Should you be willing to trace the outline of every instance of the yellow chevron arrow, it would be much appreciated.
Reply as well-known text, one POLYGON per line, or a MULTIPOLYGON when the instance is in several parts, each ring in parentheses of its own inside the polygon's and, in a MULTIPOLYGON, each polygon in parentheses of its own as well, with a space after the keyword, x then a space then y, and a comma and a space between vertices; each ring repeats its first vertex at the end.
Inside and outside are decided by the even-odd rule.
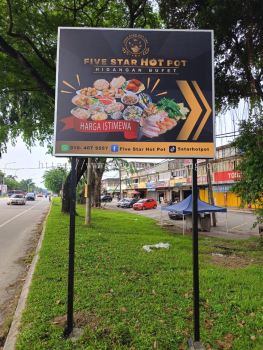
POLYGON ((186 100, 191 110, 191 111, 182 128, 178 136, 177 135, 177 140, 187 140, 189 137, 200 116, 202 109, 199 104, 192 91, 187 81, 183 80, 179 80, 178 79, 177 84, 186 100))
POLYGON ((197 140, 207 121, 212 111, 210 107, 201 90, 196 81, 192 81, 193 84, 200 98, 206 109, 206 112, 197 130, 194 135, 193 139, 196 140, 197 140))

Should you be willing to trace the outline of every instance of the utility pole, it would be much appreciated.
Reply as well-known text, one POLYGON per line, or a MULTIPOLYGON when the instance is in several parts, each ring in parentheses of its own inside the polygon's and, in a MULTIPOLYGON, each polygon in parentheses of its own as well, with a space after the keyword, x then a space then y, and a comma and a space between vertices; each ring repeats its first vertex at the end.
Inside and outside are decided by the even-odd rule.
MULTIPOLYGON (((210 164, 208 160, 206 160, 206 170, 207 174, 208 192, 208 200, 211 205, 214 205, 213 191, 212 188, 212 181, 210 168, 210 164)), ((213 211, 212 216, 212 224, 215 228, 216 226, 216 215, 213 211)))
POLYGON ((89 156, 88 160, 87 167, 86 173, 87 172, 87 189, 86 206, 86 211, 85 220, 85 224, 90 225, 91 221, 91 159, 89 156))
POLYGON ((122 164, 119 164, 119 180, 120 194, 120 199, 122 199, 122 184, 121 183, 122 179, 121 176, 122 178, 122 173, 121 168, 122 164))

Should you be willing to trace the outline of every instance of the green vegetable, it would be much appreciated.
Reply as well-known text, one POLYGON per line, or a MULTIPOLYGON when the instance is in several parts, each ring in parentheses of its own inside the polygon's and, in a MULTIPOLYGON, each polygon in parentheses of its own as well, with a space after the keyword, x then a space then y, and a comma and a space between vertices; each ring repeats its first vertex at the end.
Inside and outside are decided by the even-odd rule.
POLYGON ((176 102, 172 99, 164 98, 162 98, 157 104, 158 109, 161 110, 161 109, 166 111, 167 112, 169 117, 175 119, 176 116, 183 116, 181 112, 180 113, 180 108, 176 102))

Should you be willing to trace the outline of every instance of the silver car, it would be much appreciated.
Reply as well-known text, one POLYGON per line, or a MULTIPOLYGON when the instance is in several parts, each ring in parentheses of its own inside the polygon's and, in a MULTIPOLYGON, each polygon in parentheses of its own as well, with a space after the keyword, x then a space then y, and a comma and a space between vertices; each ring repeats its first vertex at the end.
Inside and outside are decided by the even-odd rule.
POLYGON ((127 198, 124 198, 120 200, 117 202, 117 207, 121 207, 121 205, 125 202, 129 201, 131 199, 127 198))
POLYGON ((13 194, 8 200, 7 204, 10 205, 16 204, 21 205, 25 205, 26 203, 26 199, 24 195, 20 194, 13 194))

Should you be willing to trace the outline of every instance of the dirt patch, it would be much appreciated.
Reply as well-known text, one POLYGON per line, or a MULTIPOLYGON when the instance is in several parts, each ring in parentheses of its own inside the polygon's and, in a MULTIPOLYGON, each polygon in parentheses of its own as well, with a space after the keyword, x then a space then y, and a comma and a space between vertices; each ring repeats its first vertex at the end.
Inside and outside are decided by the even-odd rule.
POLYGON ((29 269, 34 256, 37 245, 42 231, 43 227, 44 220, 48 212, 45 212, 41 218, 41 220, 36 226, 32 234, 32 238, 29 242, 24 257, 17 260, 16 263, 22 268, 22 272, 19 275, 18 279, 13 283, 8 286, 6 290, 10 296, 0 308, 0 312, 3 320, 0 324, 0 350, 2 350, 4 346, 5 340, 8 334, 16 308, 27 273, 29 269))
POLYGON ((235 269, 238 268, 244 268, 250 265, 252 260, 246 257, 238 256, 234 254, 232 255, 226 255, 215 253, 216 254, 212 254, 211 261, 213 264, 221 266, 227 268, 235 269))
MULTIPOLYGON (((100 318, 97 316, 84 311, 79 311, 75 313, 74 314, 74 326, 80 328, 89 327, 91 330, 95 330, 99 327, 100 323, 100 318)), ((51 323, 58 326, 62 328, 66 328, 67 315, 62 315, 64 316, 59 316, 53 319, 51 323)))

